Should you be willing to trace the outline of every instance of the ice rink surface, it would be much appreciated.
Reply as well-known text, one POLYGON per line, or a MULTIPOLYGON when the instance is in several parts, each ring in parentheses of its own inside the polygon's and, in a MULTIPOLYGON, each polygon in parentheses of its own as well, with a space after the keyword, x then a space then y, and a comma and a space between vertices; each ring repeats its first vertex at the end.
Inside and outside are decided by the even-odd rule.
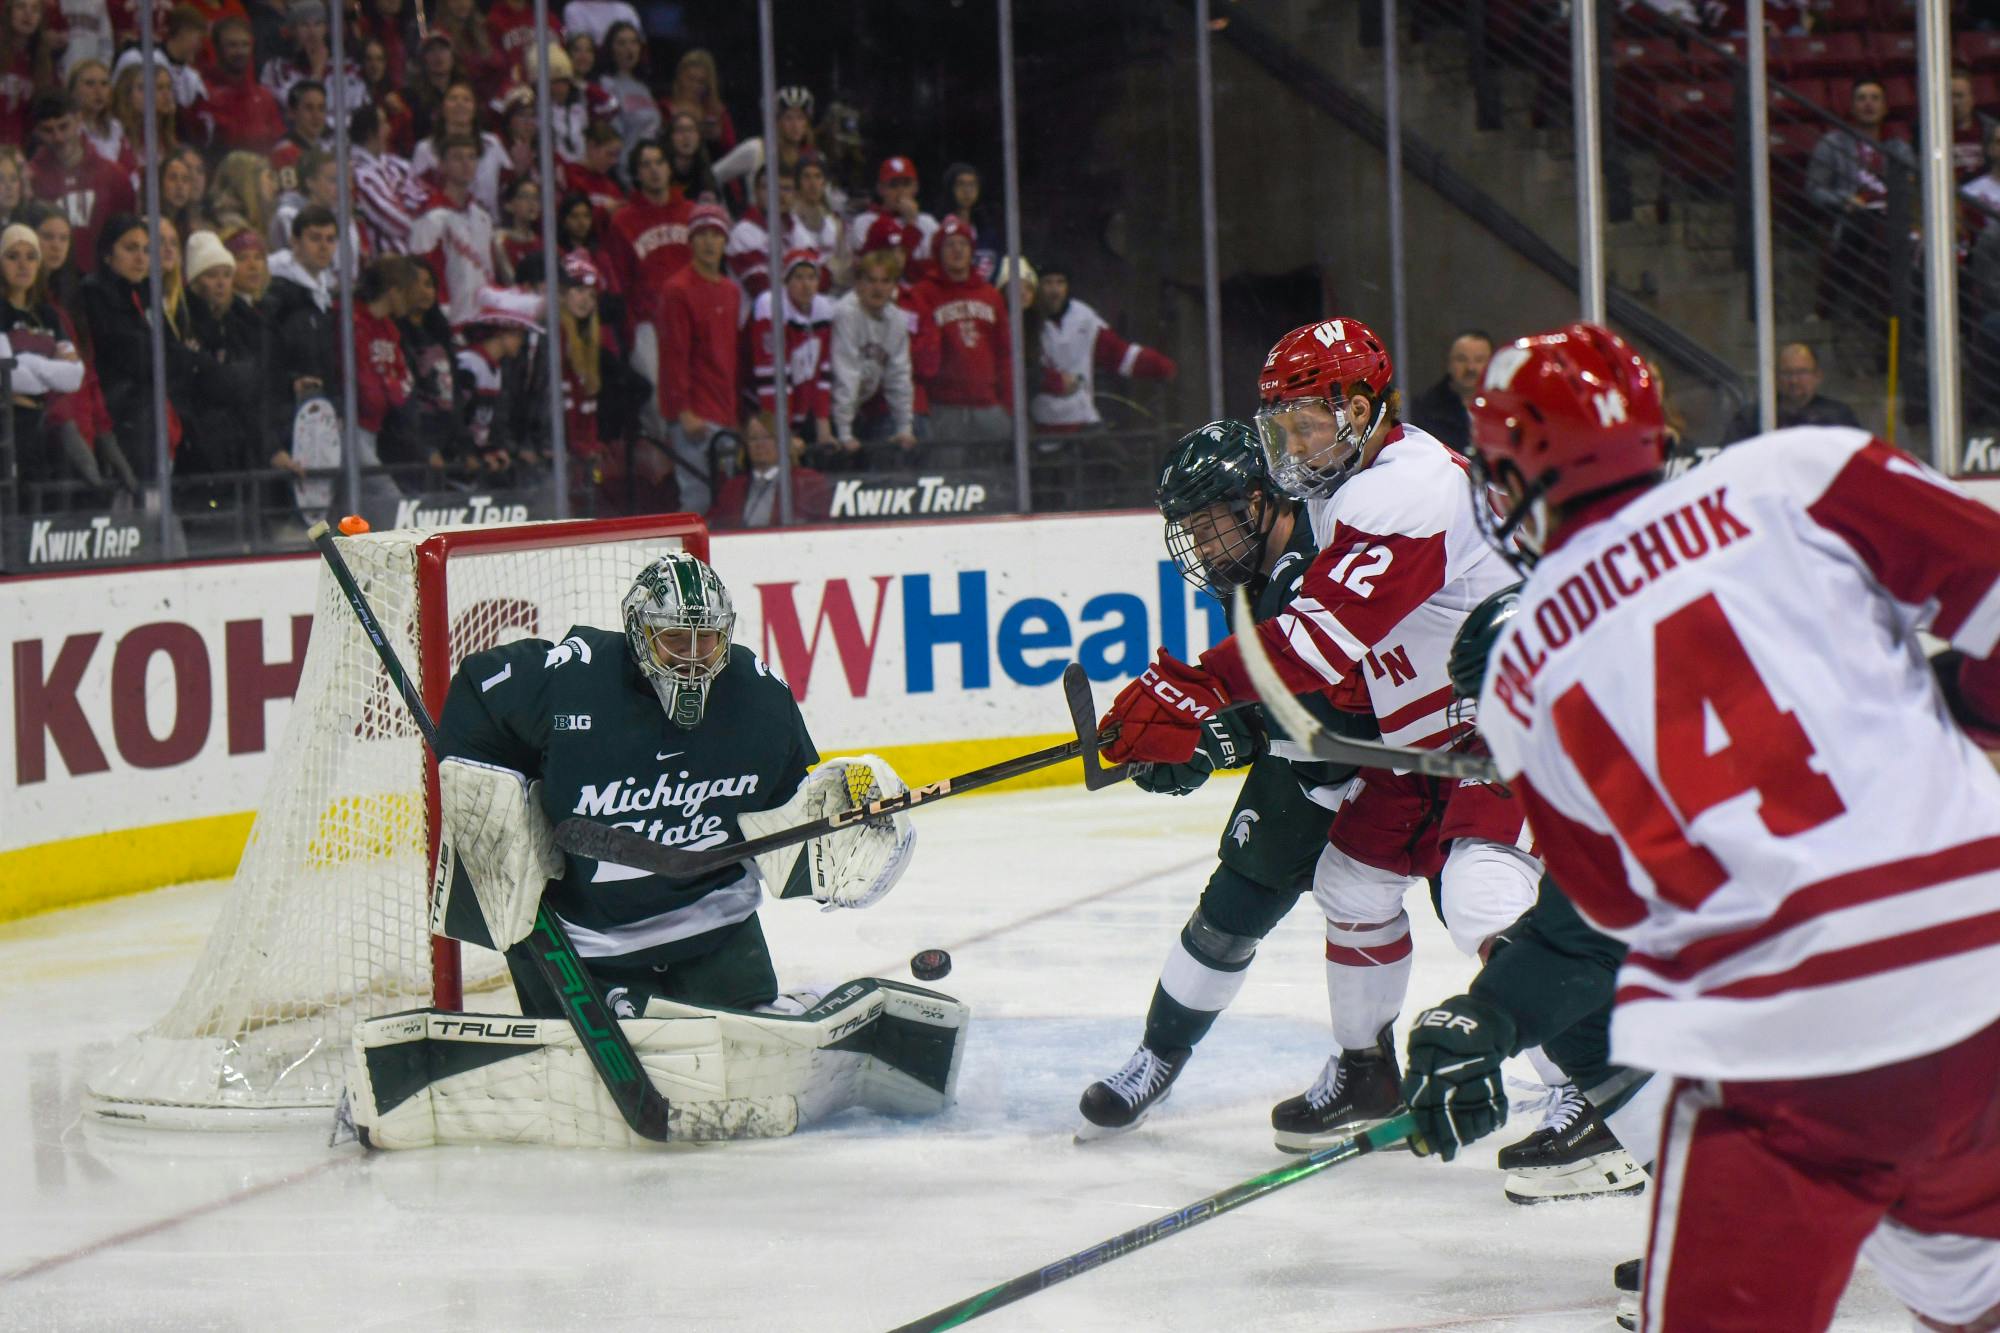
MULTIPOLYGON (((956 968, 939 986, 974 1006, 956 1109, 936 1120, 898 1121, 853 1111, 784 1140, 636 1152, 446 1148, 398 1154, 327 1148, 324 1132, 222 1135, 124 1129, 78 1119, 81 1088, 119 1039, 163 1013, 190 969, 226 886, 186 886, 0 926, 0 1328, 885 1330, 1278 1165, 1267 1110, 1311 1082, 1329 1048, 1319 917, 1308 898, 1264 944, 1241 996, 1201 1048, 1168 1102, 1133 1136, 1082 1147, 1071 1143, 1078 1095, 1132 1052, 1159 965, 1208 874, 1233 782, 1184 799, 1070 788, 951 801, 916 816, 922 836, 914 868, 891 896, 865 913, 822 913, 810 904, 769 903, 762 914, 784 986, 867 975, 908 979, 907 958, 923 946, 949 948, 956 968)), ((1342 1165, 979 1320, 981 1330, 1611 1330, 1613 1264, 1641 1251, 1646 1198, 1520 1208, 1505 1201, 1491 1150, 1535 1127, 1528 1113, 1451 1166, 1394 1153, 1342 1165)), ((1463 987, 1471 972, 1424 901, 1410 902, 1418 946, 1408 1014, 1463 987)), ((1839 1330, 1907 1329, 1907 1317, 1865 1269, 1842 1304, 1839 1330)))

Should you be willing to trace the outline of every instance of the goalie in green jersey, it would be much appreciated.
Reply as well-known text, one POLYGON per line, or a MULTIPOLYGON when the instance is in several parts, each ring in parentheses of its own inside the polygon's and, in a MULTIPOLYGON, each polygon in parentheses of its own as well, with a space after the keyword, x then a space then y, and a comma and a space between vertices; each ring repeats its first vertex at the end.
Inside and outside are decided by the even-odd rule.
MULTIPOLYGON (((643 568, 623 603, 622 630, 573 626, 560 641, 522 640, 466 658, 454 675, 441 722, 447 758, 440 766, 441 803, 460 860, 477 855, 482 827, 461 828, 463 810, 487 810, 487 792, 524 777, 534 784, 522 818, 554 824, 572 815, 630 830, 667 846, 699 850, 776 830, 906 789, 890 765, 873 755, 821 763, 791 690, 750 649, 732 642, 734 611, 728 590, 709 566, 691 554, 676 551, 643 568)), ((780 898, 809 895, 834 907, 866 907, 888 892, 908 864, 915 836, 901 815, 854 825, 825 839, 827 855, 802 855, 798 846, 682 880, 572 855, 540 885, 523 884, 523 918, 532 923, 532 899, 544 898, 564 924, 615 1012, 633 1017, 654 994, 685 1002, 748 1009, 777 1000, 776 978, 756 914, 766 888, 780 898)), ((533 969, 509 959, 525 1013, 552 1015, 561 1012, 533 969)))
POLYGON ((523 1140, 568 1145, 634 1143, 528 950, 538 910, 545 905, 566 927, 592 987, 622 1024, 648 1076, 672 1104, 676 1138, 773 1136, 848 1105, 919 1114, 950 1104, 967 1009, 946 995, 867 977, 827 991, 781 993, 757 915, 766 889, 779 898, 810 897, 829 908, 866 908, 892 889, 909 864, 916 839, 905 814, 869 818, 819 838, 682 879, 557 851, 552 828, 574 816, 632 831, 666 846, 702 850, 805 824, 908 789, 878 755, 820 760, 790 689, 750 649, 732 642, 734 612, 726 586, 700 558, 676 551, 643 568, 624 601, 622 629, 572 626, 558 642, 530 638, 466 657, 454 675, 440 724, 439 803, 444 836, 433 913, 437 932, 505 952, 524 1021, 425 1010, 359 1024, 352 1118, 373 1147, 523 1140))

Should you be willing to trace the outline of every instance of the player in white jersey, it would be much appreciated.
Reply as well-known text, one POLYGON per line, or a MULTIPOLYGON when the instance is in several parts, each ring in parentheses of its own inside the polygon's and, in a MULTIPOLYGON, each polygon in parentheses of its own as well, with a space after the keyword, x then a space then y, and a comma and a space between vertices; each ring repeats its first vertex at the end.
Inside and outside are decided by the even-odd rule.
MULTIPOLYGON (((1479 723, 1556 879, 1595 925, 1627 943, 1611 1033, 1615 1060, 1676 1076, 1659 1152, 1644 1302, 1648 1330, 1818 1330, 1826 1327, 1863 1244, 1884 1281, 1933 1328, 2000 1328, 2000 780, 1980 747, 2000 748, 2000 517, 1906 455, 1850 428, 1799 427, 1756 438, 1675 479, 1660 481, 1665 426, 1656 382, 1633 349, 1608 330, 1583 323, 1497 351, 1472 409, 1474 440, 1502 528, 1539 556, 1486 674, 1479 723), (1949 640, 1955 653, 1927 663, 1918 631, 1949 640)), ((1446 1080, 1486 1076, 1468 1059, 1446 1080)))
MULTIPOLYGON (((1281 674, 1299 693, 1329 693, 1340 706, 1373 713, 1387 743, 1430 748, 1449 746, 1471 732, 1471 722, 1447 715, 1454 698, 1447 661, 1454 635, 1473 608, 1516 576, 1480 535, 1461 459, 1433 437, 1398 422, 1390 358, 1382 341, 1359 320, 1330 319, 1292 331, 1272 349, 1261 376, 1258 424, 1276 482, 1306 504, 1320 550, 1287 610, 1256 628, 1281 674)), ((1404 894, 1427 876, 1442 877, 1442 914, 1468 954, 1534 904, 1541 869, 1528 847, 1521 807, 1501 789, 1365 769, 1335 815, 1314 878, 1314 894, 1326 918, 1327 982, 1337 1051, 1310 1090, 1273 1108, 1273 1125, 1280 1148, 1305 1152, 1394 1114, 1402 1107, 1390 1030, 1408 987, 1411 945, 1404 894)), ((1121 728, 1109 757, 1173 764, 1189 760, 1204 720, 1233 701, 1256 698, 1235 639, 1230 637, 1189 666, 1165 654, 1117 698, 1102 724, 1121 728)))

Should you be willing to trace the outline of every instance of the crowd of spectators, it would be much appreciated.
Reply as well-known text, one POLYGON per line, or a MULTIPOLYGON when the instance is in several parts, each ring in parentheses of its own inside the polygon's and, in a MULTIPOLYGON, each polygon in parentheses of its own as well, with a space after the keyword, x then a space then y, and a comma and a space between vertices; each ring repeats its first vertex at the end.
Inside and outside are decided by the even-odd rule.
MULTIPOLYGON (((155 9, 154 120, 148 127, 138 10, 126 0, 10 0, 0 32, 0 355, 11 356, 14 469, 43 507, 123 507, 158 485, 155 343, 162 344, 169 468, 180 512, 250 507, 285 524, 328 496, 344 393, 340 328, 355 328, 353 439, 377 502, 443 490, 540 486, 550 473, 546 348, 561 347, 563 421, 576 495, 593 511, 714 510, 719 523, 770 523, 777 443, 773 330, 781 332, 797 502, 812 513, 831 473, 930 465, 1012 439, 1010 309, 995 280, 1003 250, 978 167, 956 162, 933 174, 895 151, 855 167, 851 123, 821 116, 810 88, 781 90, 774 148, 738 134, 715 59, 690 48, 661 68, 624 0, 570 0, 551 39, 539 42, 527 0, 361 0, 346 7, 345 64, 335 65, 324 0, 195 0, 155 9), (158 173, 159 304, 152 299, 153 241, 143 204, 149 127, 158 173), (352 227, 340 235, 335 119, 345 101, 352 227), (542 72, 549 86, 554 175, 543 178, 536 98, 542 72), (559 271, 547 282, 541 218, 554 196, 559 271), (767 217, 768 171, 778 183, 779 218, 767 217)), ((1122 338, 1070 288, 1067 267, 1047 260, 1023 281, 1030 416, 1038 437, 1095 428, 1097 377, 1174 378, 1171 359, 1122 338)))

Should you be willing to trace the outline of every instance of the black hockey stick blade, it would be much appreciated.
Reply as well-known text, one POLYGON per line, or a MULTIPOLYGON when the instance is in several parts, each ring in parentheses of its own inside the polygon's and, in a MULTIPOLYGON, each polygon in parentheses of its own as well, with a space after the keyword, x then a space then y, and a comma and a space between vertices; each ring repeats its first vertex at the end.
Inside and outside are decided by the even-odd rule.
POLYGON ((1414 1132, 1414 1121, 1407 1112, 1351 1138, 1325 1147, 1123 1233, 900 1326, 890 1333, 929 1333, 958 1327, 976 1318, 1169 1237, 1328 1168, 1407 1141, 1414 1132))
POLYGON ((869 818, 890 815, 1077 758, 1083 746, 1074 740, 1014 757, 980 769, 876 800, 867 804, 754 838, 700 850, 669 848, 629 830, 573 816, 555 825, 555 844, 567 852, 675 878, 694 877, 732 863, 819 838, 869 818))
MULTIPOLYGON (((556 995, 565 1016, 627 1125, 639 1136, 656 1142, 668 1139, 670 1104, 645 1074, 620 1024, 605 1008, 560 920, 544 904, 539 908, 533 933, 523 945, 546 983, 556 995)), ((329 526, 322 520, 308 532, 322 556, 435 757, 440 753, 438 728, 335 543, 329 526)))
POLYGON ((1115 784, 1129 776, 1130 764, 1107 767, 1101 763, 1098 751, 1105 738, 1099 735, 1093 694, 1087 674, 1081 664, 1073 662, 1066 667, 1062 675, 1062 685, 1076 735, 1082 764, 1084 784, 1089 791, 1096 791, 1115 784))
POLYGON ((1345 738, 1328 731, 1282 682, 1255 627, 1255 621, 1245 593, 1239 585, 1232 600, 1232 629, 1242 650, 1243 660, 1269 720, 1275 722, 1291 741, 1307 749, 1314 758, 1348 765, 1416 772, 1430 776, 1488 783, 1499 782, 1498 769, 1489 757, 1456 750, 1424 750, 1345 738))

